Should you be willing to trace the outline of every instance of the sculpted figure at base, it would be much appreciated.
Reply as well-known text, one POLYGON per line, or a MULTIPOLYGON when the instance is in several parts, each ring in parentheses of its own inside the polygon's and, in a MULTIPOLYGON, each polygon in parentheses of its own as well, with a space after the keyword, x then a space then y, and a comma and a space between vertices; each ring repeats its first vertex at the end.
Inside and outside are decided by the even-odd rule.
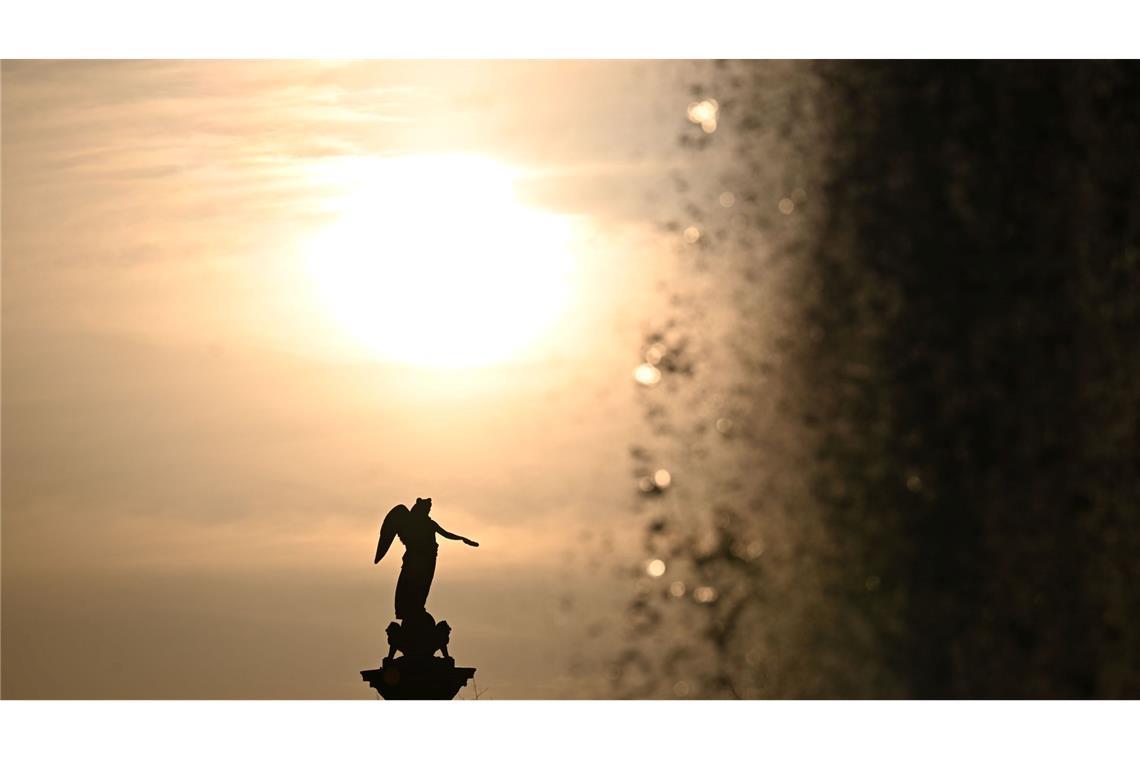
POLYGON ((444 659, 451 660, 447 648, 450 638, 451 629, 446 621, 435 622, 433 617, 426 610, 400 623, 396 622, 390 623, 386 630, 389 647, 389 652, 384 662, 394 661, 397 652, 414 657, 430 657, 440 650, 444 659))

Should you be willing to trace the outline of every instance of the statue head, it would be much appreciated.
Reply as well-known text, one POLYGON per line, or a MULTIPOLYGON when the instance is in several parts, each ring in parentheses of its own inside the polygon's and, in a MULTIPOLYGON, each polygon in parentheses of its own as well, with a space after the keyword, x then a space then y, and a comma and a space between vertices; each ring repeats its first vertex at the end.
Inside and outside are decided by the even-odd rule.
POLYGON ((425 516, 429 514, 432 506, 432 502, 431 498, 421 498, 417 497, 416 501, 411 511, 414 513, 421 514, 425 516))

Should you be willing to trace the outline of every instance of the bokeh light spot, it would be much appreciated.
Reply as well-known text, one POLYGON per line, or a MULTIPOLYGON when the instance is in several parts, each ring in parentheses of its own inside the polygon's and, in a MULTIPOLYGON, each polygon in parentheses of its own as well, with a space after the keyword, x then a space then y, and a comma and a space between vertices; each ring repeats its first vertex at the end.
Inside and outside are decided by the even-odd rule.
POLYGON ((661 380, 661 371, 651 364, 645 363, 635 368, 633 375, 636 382, 644 386, 650 387, 655 385, 661 380))

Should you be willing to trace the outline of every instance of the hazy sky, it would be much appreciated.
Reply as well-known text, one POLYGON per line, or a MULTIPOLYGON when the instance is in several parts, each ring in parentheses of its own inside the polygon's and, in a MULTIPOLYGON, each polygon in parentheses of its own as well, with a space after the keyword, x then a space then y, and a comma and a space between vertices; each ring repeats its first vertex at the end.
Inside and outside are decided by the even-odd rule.
POLYGON ((3 73, 3 688, 7 697, 373 697, 357 674, 381 658, 400 556, 370 565, 380 519, 393 504, 432 495, 439 523, 483 542, 478 550, 445 541, 428 609, 454 626, 452 653, 500 698, 604 694, 604 647, 595 624, 617 616, 624 591, 612 587, 611 562, 636 535, 628 529, 632 482, 627 451, 641 424, 631 375, 643 330, 658 306, 674 243, 658 229, 678 130, 684 119, 683 64, 579 63, 5 62, 3 73))

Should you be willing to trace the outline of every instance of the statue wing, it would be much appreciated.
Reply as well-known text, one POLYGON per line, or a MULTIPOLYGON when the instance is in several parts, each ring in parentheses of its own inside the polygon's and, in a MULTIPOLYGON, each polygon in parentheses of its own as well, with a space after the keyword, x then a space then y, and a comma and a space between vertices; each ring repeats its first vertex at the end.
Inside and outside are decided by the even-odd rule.
POLYGON ((385 517, 381 526, 379 539, 374 560, 374 564, 378 563, 386 554, 396 536, 404 524, 410 513, 405 505, 401 504, 392 508, 385 517))

